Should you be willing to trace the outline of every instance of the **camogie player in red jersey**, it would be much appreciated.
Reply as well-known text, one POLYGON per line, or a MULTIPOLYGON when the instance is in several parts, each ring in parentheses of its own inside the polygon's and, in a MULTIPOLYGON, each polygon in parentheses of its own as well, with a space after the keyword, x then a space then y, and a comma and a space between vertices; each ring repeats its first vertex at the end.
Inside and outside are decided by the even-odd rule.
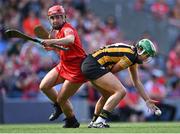
POLYGON ((60 57, 60 63, 47 74, 43 79, 40 84, 40 88, 54 104, 55 111, 50 115, 49 120, 52 121, 58 118, 61 113, 64 113, 66 117, 65 121, 65 125, 62 127, 69 128, 75 128, 79 127, 79 123, 75 117, 69 98, 76 93, 76 92, 79 88, 86 80, 81 71, 81 64, 84 59, 85 59, 86 55, 82 47, 82 45, 80 39, 76 30, 66 21, 66 17, 64 8, 60 5, 55 5, 51 7, 50 7, 48 11, 48 16, 53 29, 54 30, 56 31, 55 39, 47 39, 43 40, 43 44, 45 49, 48 50, 52 50, 57 51, 60 57), (53 44, 59 45, 68 48, 68 51, 58 50, 54 48, 53 48, 53 44), (57 92, 53 87, 58 84, 60 84, 63 83, 61 90, 57 93, 57 92))

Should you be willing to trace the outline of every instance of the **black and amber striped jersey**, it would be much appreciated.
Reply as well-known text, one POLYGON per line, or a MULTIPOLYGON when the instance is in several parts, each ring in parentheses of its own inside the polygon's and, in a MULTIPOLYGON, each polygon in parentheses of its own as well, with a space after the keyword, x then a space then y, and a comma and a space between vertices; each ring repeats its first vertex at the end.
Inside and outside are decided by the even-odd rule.
POLYGON ((125 69, 132 65, 136 63, 140 63, 141 62, 137 60, 137 55, 135 47, 131 45, 129 45, 122 43, 117 43, 113 44, 105 46, 98 50, 93 53, 92 56, 96 59, 98 63, 105 67, 109 70, 111 70, 113 66, 114 65, 118 62, 121 62, 121 68, 124 69, 125 69))

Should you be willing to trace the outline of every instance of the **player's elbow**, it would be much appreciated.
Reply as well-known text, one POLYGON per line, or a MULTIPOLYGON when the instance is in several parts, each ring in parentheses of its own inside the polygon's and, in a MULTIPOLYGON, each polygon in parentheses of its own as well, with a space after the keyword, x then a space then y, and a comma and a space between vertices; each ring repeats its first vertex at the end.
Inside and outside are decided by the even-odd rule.
POLYGON ((69 36, 68 39, 67 39, 69 44, 73 44, 75 41, 75 37, 73 36, 69 36))

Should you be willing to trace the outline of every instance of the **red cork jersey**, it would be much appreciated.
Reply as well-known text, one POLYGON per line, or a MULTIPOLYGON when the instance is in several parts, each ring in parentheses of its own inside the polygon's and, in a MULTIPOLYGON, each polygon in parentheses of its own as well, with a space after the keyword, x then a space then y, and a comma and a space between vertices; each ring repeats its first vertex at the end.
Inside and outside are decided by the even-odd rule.
POLYGON ((62 38, 68 35, 74 35, 75 39, 74 43, 72 44, 66 45, 60 44, 62 45, 69 48, 69 50, 65 51, 60 50, 59 53, 61 60, 61 62, 76 62, 77 60, 81 60, 85 58, 86 56, 86 54, 82 47, 82 42, 81 44, 80 38, 75 28, 72 27, 71 24, 67 23, 65 23, 63 27, 60 29, 56 35, 56 38, 62 38))
POLYGON ((59 64, 57 65, 56 69, 60 74, 60 76, 67 80, 68 80, 75 83, 82 83, 86 81, 86 79, 82 73, 81 70, 81 64, 85 58, 86 56, 85 51, 83 50, 81 42, 79 36, 77 32, 69 23, 65 23, 63 27, 60 29, 56 35, 56 38, 62 38, 69 35, 74 35, 75 39, 73 44, 70 44, 66 45, 60 44, 62 45, 69 48, 69 50, 65 51, 61 50, 59 51, 60 59, 61 59, 59 64))

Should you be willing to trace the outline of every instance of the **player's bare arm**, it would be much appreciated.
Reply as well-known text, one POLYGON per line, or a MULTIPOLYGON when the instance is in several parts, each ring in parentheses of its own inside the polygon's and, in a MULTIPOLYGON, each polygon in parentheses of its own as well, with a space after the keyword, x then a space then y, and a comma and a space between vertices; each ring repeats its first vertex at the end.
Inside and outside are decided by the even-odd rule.
POLYGON ((132 80, 133 84, 136 88, 139 93, 146 103, 147 107, 153 112, 157 112, 155 111, 160 109, 159 108, 155 106, 157 105, 153 104, 158 102, 157 101, 150 99, 148 95, 146 93, 142 83, 141 82, 140 77, 139 79, 138 68, 138 64, 136 64, 134 65, 129 67, 128 70, 129 68, 129 73, 132 80))
POLYGON ((132 80, 133 84, 136 88, 144 100, 146 101, 150 99, 148 95, 145 93, 144 88, 139 77, 138 70, 138 65, 136 64, 134 65, 129 67, 128 70, 129 68, 129 73, 132 80))
POLYGON ((69 35, 63 38, 57 39, 47 39, 43 40, 43 42, 45 46, 50 46, 48 47, 55 45, 55 44, 58 45, 56 44, 61 45, 69 45, 73 43, 74 43, 74 39, 75 39, 74 35, 69 35))

